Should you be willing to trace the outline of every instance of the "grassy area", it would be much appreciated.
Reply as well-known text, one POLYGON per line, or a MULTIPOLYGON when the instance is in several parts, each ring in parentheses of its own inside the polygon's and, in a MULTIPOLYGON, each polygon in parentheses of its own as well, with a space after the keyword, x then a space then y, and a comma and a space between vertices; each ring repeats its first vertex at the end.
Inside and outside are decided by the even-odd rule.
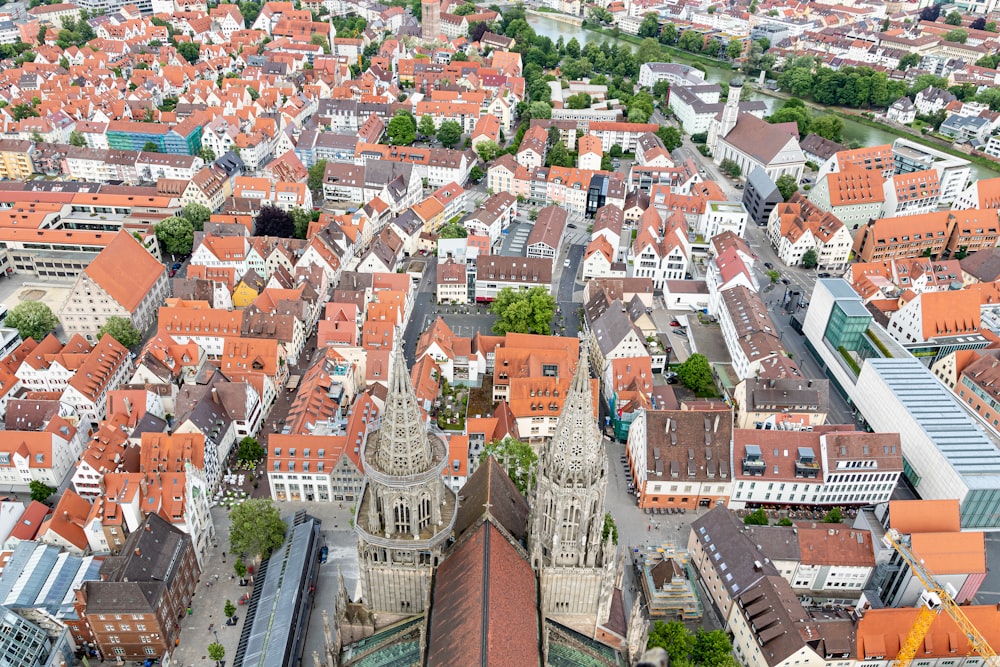
POLYGON ((889 352, 887 348, 881 340, 869 329, 866 333, 868 337, 872 342, 879 350, 885 358, 893 358, 893 355, 889 352))
POLYGON ((848 351, 843 346, 839 346, 838 351, 846 362, 853 371, 855 375, 860 375, 860 367, 848 351))

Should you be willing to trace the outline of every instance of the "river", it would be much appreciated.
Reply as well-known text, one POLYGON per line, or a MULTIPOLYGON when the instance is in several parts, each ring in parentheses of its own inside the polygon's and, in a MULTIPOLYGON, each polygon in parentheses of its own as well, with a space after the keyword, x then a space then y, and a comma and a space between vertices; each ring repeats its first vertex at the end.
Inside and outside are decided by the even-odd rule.
MULTIPOLYGON (((530 14, 525 18, 537 34, 547 36, 556 41, 561 36, 566 43, 574 36, 581 45, 592 42, 599 44, 606 41, 626 46, 634 51, 636 47, 634 44, 541 15, 530 14)), ((862 146, 872 146, 892 143, 898 136, 883 130, 867 126, 845 118, 844 122, 843 139, 845 144, 855 143, 862 146)), ((705 65, 706 80, 710 82, 730 81, 736 74, 732 69, 724 66, 705 65)), ((749 91, 745 98, 760 100, 766 104, 769 113, 781 104, 781 100, 770 96, 749 91)), ((991 170, 974 163, 971 166, 973 179, 997 178, 1000 167, 996 170, 991 170)))

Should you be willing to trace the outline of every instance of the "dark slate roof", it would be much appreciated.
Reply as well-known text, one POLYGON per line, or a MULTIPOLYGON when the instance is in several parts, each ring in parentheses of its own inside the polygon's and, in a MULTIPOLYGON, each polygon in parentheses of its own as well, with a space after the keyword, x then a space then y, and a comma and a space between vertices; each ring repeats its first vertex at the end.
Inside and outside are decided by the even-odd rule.
POLYGON ((993 248, 989 249, 985 249, 975 252, 960 260, 960 265, 963 271, 983 282, 993 282, 1000 278, 1000 248, 993 248))
POLYGON ((539 623, 537 580, 532 568, 519 549, 509 542, 492 522, 485 522, 467 536, 439 567, 434 580, 433 605, 428 623, 426 665, 430 667, 459 665, 537 665, 542 662, 539 623))
POLYGON ((85 583, 87 613, 114 613, 153 612, 158 608, 162 595, 169 589, 177 574, 185 551, 193 548, 190 537, 156 514, 149 514, 143 526, 129 535, 120 555, 105 559, 100 571, 103 581, 92 581, 85 583))
POLYGON ((528 506, 527 502, 501 465, 492 457, 488 457, 467 481, 460 491, 460 502, 455 524, 455 534, 460 537, 471 527, 475 526, 483 516, 488 514, 491 519, 501 526, 516 540, 523 543, 526 538, 527 528, 528 506))

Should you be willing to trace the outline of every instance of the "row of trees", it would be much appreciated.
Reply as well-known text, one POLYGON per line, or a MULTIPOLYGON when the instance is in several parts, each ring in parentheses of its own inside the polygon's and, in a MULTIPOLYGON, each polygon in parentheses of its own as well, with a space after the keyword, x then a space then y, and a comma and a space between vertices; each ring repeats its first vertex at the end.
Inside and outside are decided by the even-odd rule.
POLYGON ((793 122, 797 124, 800 138, 804 138, 808 134, 812 133, 835 142, 841 142, 844 125, 843 119, 830 114, 817 116, 813 116, 806 107, 803 101, 797 98, 793 98, 786 101, 770 116, 765 119, 771 123, 780 123, 793 122))
POLYGON ((461 124, 456 121, 444 121, 436 128, 434 118, 428 115, 423 116, 418 123, 413 114, 406 110, 401 109, 396 113, 387 126, 387 134, 391 143, 397 145, 412 145, 416 139, 418 131, 424 139, 435 137, 440 141, 445 148, 452 148, 460 142, 463 132, 461 124))
POLYGON ((649 635, 647 648, 661 647, 670 655, 670 663, 672 667, 733 667, 737 664, 733 656, 731 643, 726 633, 722 630, 706 631, 700 628, 694 635, 679 621, 656 621, 649 635))

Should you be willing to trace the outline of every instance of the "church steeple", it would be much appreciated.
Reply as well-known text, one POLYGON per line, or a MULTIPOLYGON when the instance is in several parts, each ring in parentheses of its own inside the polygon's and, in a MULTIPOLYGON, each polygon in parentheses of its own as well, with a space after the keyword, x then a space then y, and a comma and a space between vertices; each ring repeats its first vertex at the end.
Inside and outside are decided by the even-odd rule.
POLYGON ((381 425, 376 435, 377 441, 369 444, 369 449, 374 445, 375 456, 374 461, 383 472, 399 475, 426 471, 430 465, 432 457, 431 448, 423 427, 415 393, 407 371, 402 349, 402 342, 397 331, 398 343, 391 358, 388 394, 382 416, 381 425))
POLYGON ((536 486, 529 525, 529 550, 535 567, 601 567, 605 560, 602 535, 604 522, 607 479, 607 459, 602 438, 595 417, 587 345, 585 340, 581 345, 580 357, 553 438, 540 456, 536 486))
POLYGON ((559 481, 560 485, 589 485, 595 483, 606 474, 606 458, 600 433, 595 420, 587 341, 583 340, 580 347, 580 357, 550 445, 545 451, 540 461, 541 473, 559 481))
POLYGON ((397 347, 392 355, 388 395, 380 421, 360 452, 366 479, 356 514, 355 529, 357 533, 364 603, 372 611, 402 614, 419 613, 425 608, 433 569, 439 560, 445 543, 451 535, 457 508, 457 494, 444 484, 443 471, 448 462, 447 447, 442 436, 428 431, 421 416, 402 352, 402 336, 397 334, 397 347))

